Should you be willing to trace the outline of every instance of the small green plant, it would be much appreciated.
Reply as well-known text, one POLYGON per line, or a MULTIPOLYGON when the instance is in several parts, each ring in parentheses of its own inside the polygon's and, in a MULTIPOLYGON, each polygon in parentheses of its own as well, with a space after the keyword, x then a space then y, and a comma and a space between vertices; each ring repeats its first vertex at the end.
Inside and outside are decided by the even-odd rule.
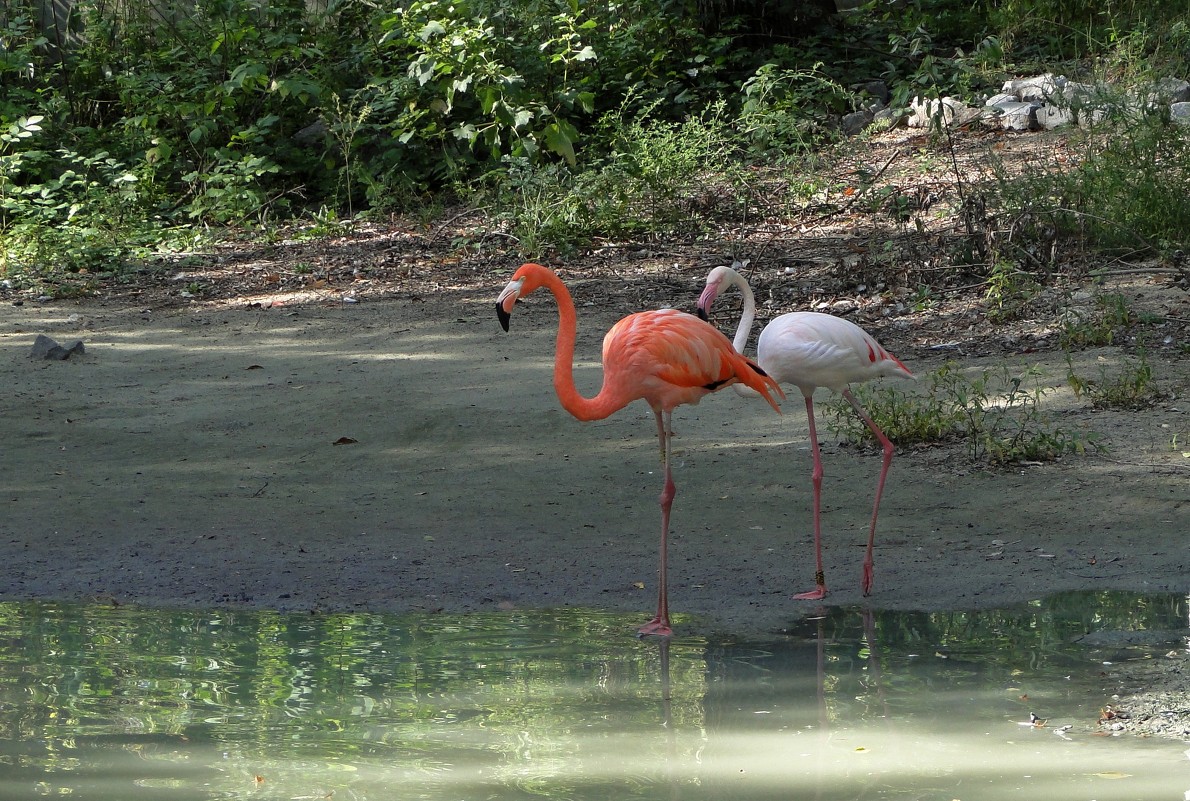
POLYGON ((928 284, 921 284, 914 292, 910 300, 913 310, 918 313, 932 310, 937 307, 938 301, 931 288, 928 284))
MULTIPOLYGON (((863 385, 856 387, 853 391, 872 418, 893 441, 900 445, 946 441, 954 438, 964 423, 961 405, 956 402, 955 383, 965 381, 954 365, 948 363, 941 368, 922 377, 926 392, 919 395, 910 393, 897 384, 863 385)), ((825 408, 834 421, 830 427, 849 441, 858 443, 871 437, 869 430, 855 416, 849 404, 834 398, 825 408)))
POLYGON ((1062 316, 1062 327, 1059 333, 1059 343, 1064 350, 1102 346, 1112 344, 1123 330, 1133 321, 1133 314, 1124 295, 1117 293, 1102 293, 1095 296, 1094 307, 1087 310, 1067 309, 1062 316))
POLYGON ((1088 379, 1078 375, 1073 365, 1071 357, 1067 354, 1067 382, 1077 397, 1086 398, 1098 407, 1135 409, 1149 406, 1166 396, 1155 381, 1152 367, 1144 348, 1139 348, 1135 359, 1125 358, 1119 371, 1111 376, 1106 366, 1100 366, 1098 379, 1088 379))
POLYGON ((746 201, 745 194, 734 190, 746 181, 746 171, 735 158, 738 154, 724 103, 714 104, 702 115, 692 115, 679 122, 651 119, 651 111, 626 120, 619 112, 606 115, 600 128, 611 149, 607 156, 581 170, 561 162, 542 164, 521 156, 504 157, 501 167, 486 174, 481 201, 495 210, 522 252, 531 257, 552 249, 568 252, 597 236, 666 235, 698 233, 709 220, 736 214, 746 201))
POLYGON ((994 322, 1003 322, 1015 319, 1020 316, 1025 307, 1040 291, 1040 284, 1028 273, 1021 270, 1012 262, 1005 260, 997 260, 993 265, 986 281, 985 300, 988 318, 994 322))
POLYGON ((269 159, 257 156, 245 156, 238 160, 221 161, 211 165, 208 169, 196 170, 182 176, 182 180, 191 186, 194 196, 188 207, 188 214, 196 220, 212 219, 222 223, 241 224, 254 220, 263 223, 275 198, 269 196, 264 176, 281 172, 280 166, 269 159))
MULTIPOLYGON (((1015 375, 1007 366, 984 369, 970 379, 951 362, 939 369, 922 377, 924 392, 916 393, 903 389, 900 385, 858 386, 853 391, 874 420, 897 445, 965 441, 971 460, 1002 464, 1025 461, 1046 461, 1101 448, 1095 435, 1056 427, 1040 407, 1047 390, 1041 385, 1036 367, 1015 375)), ((847 441, 857 443, 872 439, 870 433, 845 402, 835 399, 826 405, 830 428, 847 441)))
POLYGON ((1171 451, 1180 451, 1184 458, 1190 458, 1190 450, 1188 450, 1188 442, 1190 442, 1190 436, 1183 432, 1179 432, 1171 436, 1169 445, 1171 451))
POLYGON ((1072 242, 1111 253, 1158 254, 1170 243, 1184 248, 1190 224, 1190 142, 1179 125, 1148 117, 1139 121, 1104 120, 1090 132, 1071 137, 1070 143, 1082 151, 1073 169, 1058 163, 1024 176, 1004 175, 999 182, 1002 207, 1009 217, 1033 223, 1016 226, 1012 252, 1026 265, 1044 265, 1058 253, 1057 243, 1072 242))
POLYGON ((366 103, 357 109, 360 96, 358 95, 345 105, 338 94, 334 92, 331 96, 334 111, 327 110, 324 114, 324 118, 338 145, 343 164, 341 172, 341 179, 349 219, 354 216, 353 193, 353 178, 356 169, 353 163, 355 143, 360 129, 372 112, 372 106, 366 103))
POLYGON ((37 159, 37 154, 23 153, 22 148, 28 145, 42 131, 41 124, 43 116, 22 117, 4 126, 6 120, 0 116, 0 149, 0 232, 7 227, 11 213, 19 209, 20 202, 17 198, 25 192, 16 179, 26 169, 28 164, 37 159))

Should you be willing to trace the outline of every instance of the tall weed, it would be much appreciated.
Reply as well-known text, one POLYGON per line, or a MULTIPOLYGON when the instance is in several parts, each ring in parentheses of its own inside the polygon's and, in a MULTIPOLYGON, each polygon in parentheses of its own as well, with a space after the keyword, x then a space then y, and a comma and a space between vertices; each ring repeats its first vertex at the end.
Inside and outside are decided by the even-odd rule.
MULTIPOLYGON (((955 441, 964 442, 971 461, 998 464, 1026 461, 1045 461, 1101 448, 1095 435, 1058 426, 1040 406, 1047 392, 1034 368, 1015 373, 1007 366, 983 369, 970 378, 954 363, 949 363, 923 377, 924 391, 914 392, 897 385, 859 385, 852 390, 877 425, 899 446, 955 441)), ((834 398, 826 406, 830 428, 847 441, 858 443, 871 439, 871 432, 856 417, 847 402, 834 398)))

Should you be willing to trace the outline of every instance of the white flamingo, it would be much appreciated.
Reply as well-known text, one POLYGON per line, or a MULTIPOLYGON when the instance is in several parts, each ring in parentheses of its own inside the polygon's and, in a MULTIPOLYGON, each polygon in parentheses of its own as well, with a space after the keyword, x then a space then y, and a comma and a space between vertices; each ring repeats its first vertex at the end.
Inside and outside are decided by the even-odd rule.
MULTIPOLYGON (((884 377, 915 378, 911 371, 861 328, 851 322, 831 315, 812 312, 793 312, 775 318, 763 329, 758 341, 757 363, 772 378, 781 383, 797 386, 804 396, 813 456, 813 520, 816 562, 816 589, 795 595, 796 599, 815 600, 823 598, 827 593, 823 569, 820 520, 822 469, 812 396, 817 387, 825 387, 843 396, 881 444, 883 452, 882 466, 876 490, 861 583, 862 594, 869 596, 873 581, 873 548, 879 505, 893 454, 893 444, 859 404, 849 389, 849 384, 884 377)), ((698 303, 698 315, 706 319, 716 298, 725 287, 736 286, 744 296, 744 310, 733 343, 737 351, 743 354, 755 315, 755 298, 746 280, 737 271, 720 265, 711 270, 698 303)))

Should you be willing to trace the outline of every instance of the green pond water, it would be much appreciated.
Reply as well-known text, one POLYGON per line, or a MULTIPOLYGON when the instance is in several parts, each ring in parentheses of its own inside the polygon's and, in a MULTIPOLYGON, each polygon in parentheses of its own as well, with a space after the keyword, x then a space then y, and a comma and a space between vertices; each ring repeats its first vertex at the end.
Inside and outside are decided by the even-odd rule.
POLYGON ((577 610, 429 616, 149 610, 120 607, 23 603, 0 604, 0 799, 388 799, 442 801, 536 799, 752 801, 756 799, 910 799, 1179 800, 1190 797, 1190 764, 1184 743, 1132 736, 1102 736, 1096 721, 1111 692, 1103 663, 1164 655, 1171 644, 1131 646, 1110 637, 1093 646, 1072 642, 1086 632, 1173 630, 1173 648, 1186 648, 1187 604, 1183 597, 1087 593, 1056 596, 1018 608, 976 613, 914 613, 833 609, 798 624, 791 634, 757 640, 678 637, 666 645, 633 637, 639 618, 577 610), (1032 712, 1048 721, 1044 727, 1026 725, 1032 712))

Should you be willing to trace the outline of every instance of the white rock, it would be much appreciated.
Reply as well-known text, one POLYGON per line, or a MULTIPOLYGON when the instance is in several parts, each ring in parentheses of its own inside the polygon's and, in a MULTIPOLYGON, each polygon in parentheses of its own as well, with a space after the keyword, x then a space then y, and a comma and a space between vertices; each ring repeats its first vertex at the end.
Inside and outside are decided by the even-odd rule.
POLYGON ((1169 77, 1165 77, 1157 81, 1153 91, 1160 102, 1177 103, 1190 101, 1190 83, 1185 80, 1169 77))
POLYGON ((914 98, 910 106, 910 115, 907 123, 910 128, 927 128, 935 124, 938 119, 943 125, 950 126, 967 122, 974 117, 969 108, 961 101, 948 96, 937 100, 924 100, 920 98, 914 98))
POLYGON ((1034 129, 1037 124, 1036 113, 1041 104, 1031 102, 1007 102, 988 108, 1004 130, 1017 131, 1026 131, 1034 129))
POLYGON ((1028 101, 1045 100, 1054 95, 1067 84, 1067 79, 1063 76, 1055 76, 1051 73, 1047 73, 1040 76, 1029 78, 1006 81, 1002 88, 1003 92, 1013 94, 1022 101, 1028 101))
POLYGON ((1095 97, 1102 91, 1094 85, 1069 81, 1063 88, 1059 96, 1060 104, 1073 109, 1082 108, 1094 102, 1095 97))
POLYGON ((1042 129, 1049 130, 1066 125, 1074 124, 1075 114, 1071 109, 1047 105, 1036 109, 1036 122, 1042 129))

